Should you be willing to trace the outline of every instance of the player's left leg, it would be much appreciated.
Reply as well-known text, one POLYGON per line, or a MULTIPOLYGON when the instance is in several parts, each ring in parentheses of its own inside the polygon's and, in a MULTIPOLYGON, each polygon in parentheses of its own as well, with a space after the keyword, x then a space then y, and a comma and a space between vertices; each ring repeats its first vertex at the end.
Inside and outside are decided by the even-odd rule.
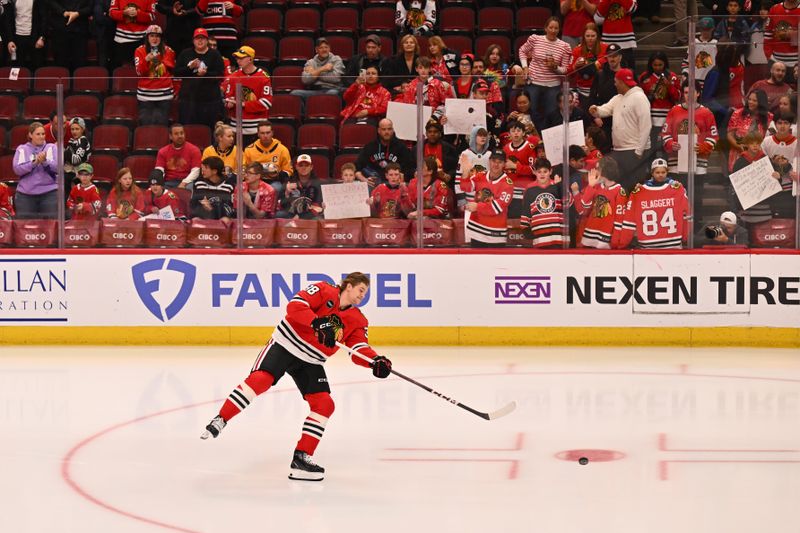
POLYGON ((298 369, 289 369, 288 373, 293 377, 304 398, 309 403, 310 411, 303 424, 301 436, 296 446, 290 468, 289 478, 293 479, 318 481, 323 479, 325 470, 315 463, 311 459, 324 433, 327 423, 335 408, 324 369, 321 365, 302 363, 298 369))

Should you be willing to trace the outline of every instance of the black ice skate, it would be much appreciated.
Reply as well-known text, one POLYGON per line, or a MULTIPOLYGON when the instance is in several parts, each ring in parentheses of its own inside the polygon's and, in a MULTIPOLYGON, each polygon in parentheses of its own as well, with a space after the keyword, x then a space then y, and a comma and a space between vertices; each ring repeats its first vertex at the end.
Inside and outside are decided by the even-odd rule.
POLYGON ((206 429, 201 435, 201 439, 205 440, 211 436, 216 439, 226 425, 226 421, 220 416, 215 416, 206 427, 206 429))
POLYGON ((289 479, 315 481, 321 481, 324 477, 324 468, 316 464, 312 461, 311 456, 304 452, 295 449, 292 462, 290 468, 289 479))

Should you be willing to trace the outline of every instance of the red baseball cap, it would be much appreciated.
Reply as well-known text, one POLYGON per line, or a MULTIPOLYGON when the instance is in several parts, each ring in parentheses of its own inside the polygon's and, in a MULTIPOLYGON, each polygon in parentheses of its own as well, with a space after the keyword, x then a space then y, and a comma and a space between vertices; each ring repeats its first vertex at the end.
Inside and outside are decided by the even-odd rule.
POLYGON ((207 32, 206 29, 202 28, 198 28, 196 29, 195 29, 193 34, 193 38, 196 38, 200 36, 207 38, 209 37, 207 32))
POLYGON ((624 83, 629 87, 633 87, 637 85, 632 70, 625 68, 623 68, 616 72, 615 76, 615 80, 618 80, 624 83))

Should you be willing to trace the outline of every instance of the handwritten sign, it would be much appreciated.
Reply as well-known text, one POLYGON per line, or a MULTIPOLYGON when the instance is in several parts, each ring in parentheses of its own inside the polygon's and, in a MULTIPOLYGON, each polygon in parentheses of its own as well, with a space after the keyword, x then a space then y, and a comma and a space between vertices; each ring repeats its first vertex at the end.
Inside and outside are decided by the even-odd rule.
POLYGON ((325 219, 336 219, 359 218, 369 217, 371 213, 370 206, 366 202, 369 197, 368 184, 364 182, 357 181, 352 183, 332 184, 321 185, 323 200, 325 206, 324 215, 325 219))
POLYGON ((771 163, 768 157, 763 157, 740 170, 731 174, 730 177, 731 182, 743 208, 747 209, 772 196, 782 190, 780 182, 772 176, 773 168, 771 163))
MULTIPOLYGON (((388 104, 386 117, 392 121, 397 139, 417 141, 417 106, 413 104, 408 104, 397 102, 389 102, 388 104)), ((423 126, 430 119, 432 112, 431 106, 423 106, 423 126)))
POLYGON ((469 135, 475 126, 480 126, 486 128, 486 101, 479 99, 459 99, 449 98, 445 100, 445 107, 444 114, 447 118, 447 122, 444 125, 444 134, 462 134, 469 135))
MULTIPOLYGON (((559 125, 551 128, 545 129, 541 132, 547 158, 553 166, 563 163, 563 151, 564 129, 564 125, 559 125)), ((574 121, 569 123, 568 139, 569 145, 574 145, 583 146, 585 142, 585 135, 582 121, 574 121)))

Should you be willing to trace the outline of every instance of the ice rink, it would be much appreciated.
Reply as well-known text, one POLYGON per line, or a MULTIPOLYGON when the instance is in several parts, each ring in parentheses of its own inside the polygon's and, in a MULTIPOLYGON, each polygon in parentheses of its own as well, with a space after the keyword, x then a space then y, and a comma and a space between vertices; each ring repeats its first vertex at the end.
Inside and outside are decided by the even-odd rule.
POLYGON ((199 435, 231 389, 245 377, 260 347, 85 347, 3 347, 0 357, 0 502, 0 533, 262 532, 365 533, 482 532, 599 533, 798 533, 800 517, 796 510, 800 486, 800 355, 797 350, 649 348, 625 349, 551 348, 392 348, 383 350, 397 369, 481 411, 491 411, 513 399, 518 410, 497 421, 485 421, 394 377, 380 381, 340 352, 326 365, 337 407, 314 459, 328 470, 322 483, 289 481, 288 466, 307 408, 288 376, 229 424, 218 440, 201 441, 199 435), (591 460, 585 467, 576 460, 583 455, 591 460))

